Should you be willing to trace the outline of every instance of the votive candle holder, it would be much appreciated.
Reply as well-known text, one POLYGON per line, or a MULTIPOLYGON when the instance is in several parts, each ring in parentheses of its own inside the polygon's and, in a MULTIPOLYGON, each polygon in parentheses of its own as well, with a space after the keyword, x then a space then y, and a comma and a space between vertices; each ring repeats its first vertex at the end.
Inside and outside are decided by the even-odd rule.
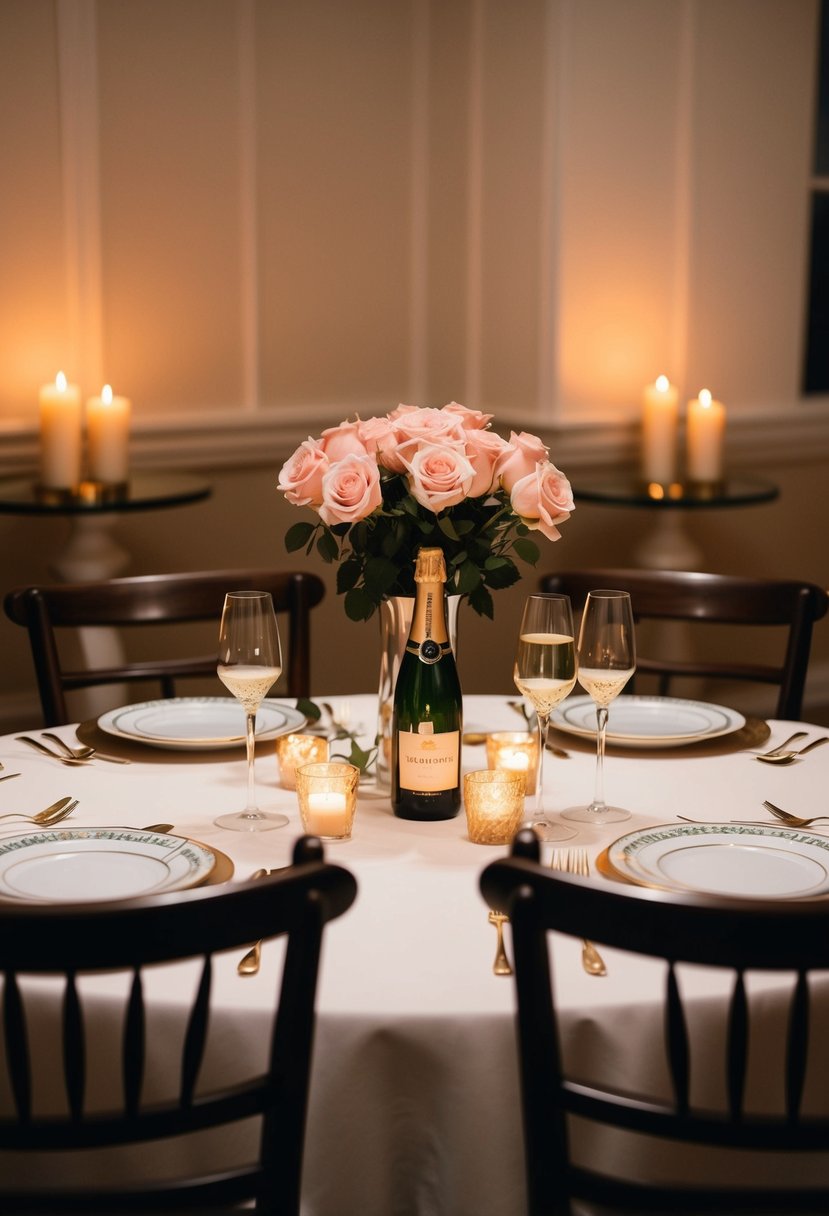
POLYGON ((317 735, 292 733, 276 738, 275 747, 280 775, 280 784, 285 788, 296 789, 296 769, 304 764, 328 761, 329 749, 327 738, 317 735))
POLYGON ((497 845, 510 843, 524 819, 524 804, 525 778, 523 773, 500 769, 474 770, 464 775, 464 801, 469 839, 474 843, 497 845))
POLYGON ((305 764, 296 769, 296 787, 301 818, 304 831, 325 841, 343 841, 351 838, 356 809, 359 778, 359 768, 346 762, 318 762, 305 764))
POLYGON ((539 753, 537 736, 533 733, 504 731, 488 734, 486 741, 487 764, 489 769, 506 771, 520 774, 524 777, 526 795, 532 795, 536 789, 539 753))

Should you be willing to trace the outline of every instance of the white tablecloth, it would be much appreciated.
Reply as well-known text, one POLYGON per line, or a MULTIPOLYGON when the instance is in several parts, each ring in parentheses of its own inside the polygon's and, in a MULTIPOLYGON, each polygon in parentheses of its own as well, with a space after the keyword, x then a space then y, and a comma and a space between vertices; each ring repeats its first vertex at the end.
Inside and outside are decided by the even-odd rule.
MULTIPOLYGON (((478 890, 479 873, 504 848, 470 844, 463 818, 432 824, 397 820, 386 796, 367 788, 361 794, 353 840, 328 846, 328 856, 352 869, 360 885, 355 906, 326 932, 318 1003, 319 1014, 306 1154, 303 1212, 311 1216, 512 1216, 522 1210, 524 1188, 511 981, 492 975, 495 935, 478 890)), ((214 817, 244 805, 245 767, 242 753, 178 752, 134 745, 129 768, 100 761, 85 768, 65 768, 8 737, 0 739, 0 760, 23 776, 0 785, 0 810, 36 810, 68 792, 81 799, 70 824, 140 826, 162 821, 231 855, 239 878, 259 867, 284 865, 301 827, 294 793, 280 788, 273 745, 260 745, 256 774, 261 807, 289 813, 290 827, 258 834, 231 833, 213 826, 214 817)), ((592 856, 628 829, 673 821, 678 813, 701 819, 763 819, 763 798, 794 811, 823 810, 829 774, 829 746, 788 767, 764 766, 726 740, 662 752, 612 749, 605 762, 605 795, 634 812, 627 823, 581 827, 574 844, 586 845, 592 856)), ((578 942, 557 942, 570 1024, 568 1048, 585 1064, 638 1080, 637 1050, 660 1030, 658 1007, 662 969, 605 951, 609 976, 591 979, 581 971, 578 942)), ((266 947, 258 977, 238 978, 233 958, 217 969, 218 994, 226 1015, 216 1029, 213 1068, 261 1053, 264 1013, 273 995, 279 947, 266 947)), ((571 758, 545 757, 545 793, 551 810, 587 800, 592 793, 595 759, 591 745, 557 734, 571 758)), ((164 1088, 168 1045, 176 1035, 176 1006, 192 979, 179 968, 167 968, 158 981, 158 1023, 152 1027, 151 1090, 164 1088)), ((521 729, 505 698, 472 696, 465 699, 465 730, 521 729)), ((109 981, 94 981, 92 1037, 102 1059, 119 1030, 107 1023, 109 981)), ((721 982, 696 976, 698 1015, 704 1030, 721 982)), ((364 694, 350 699, 351 720, 373 733, 376 698, 364 694)), ((49 1106, 49 1080, 60 1050, 45 1037, 40 1062, 44 1077, 39 1100, 49 1106)), ((779 1080, 759 1072, 757 1095, 762 1102, 779 1094, 779 1080)), ((105 1106, 111 1071, 103 1066, 90 1099, 105 1106)), ((717 1099, 704 1061, 698 1068, 698 1094, 717 1099)), ((486 767, 484 749, 467 747, 464 769, 486 767)), ((769 746, 793 732, 796 724, 772 721, 769 746)), ((781 1017, 772 991, 765 995, 770 1035, 781 1017)), ((0 1080, 0 1103, 8 1100, 5 1080, 0 1080)), ((711 1029, 711 1051, 722 1047, 711 1029)), ((59 730, 74 741, 73 728, 59 730)))

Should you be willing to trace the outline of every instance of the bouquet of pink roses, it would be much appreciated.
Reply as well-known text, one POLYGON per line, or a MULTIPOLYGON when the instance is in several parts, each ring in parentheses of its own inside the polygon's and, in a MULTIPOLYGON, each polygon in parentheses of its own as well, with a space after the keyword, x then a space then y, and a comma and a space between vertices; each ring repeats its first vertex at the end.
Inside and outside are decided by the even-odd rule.
POLYGON ((414 595, 413 564, 419 546, 439 546, 445 551, 448 594, 464 595, 479 614, 493 617, 491 590, 508 587, 521 577, 512 555, 534 566, 541 554, 530 534, 536 531, 551 541, 559 539, 557 525, 568 519, 574 505, 569 480, 550 462, 548 450, 537 436, 523 432, 505 440, 489 428, 491 416, 453 402, 440 409, 401 405, 386 416, 345 422, 303 442, 281 468, 278 486, 289 502, 315 510, 317 522, 297 522, 285 536, 287 551, 315 548, 326 562, 338 561, 337 592, 344 595, 346 614, 353 620, 367 620, 386 596, 414 595))

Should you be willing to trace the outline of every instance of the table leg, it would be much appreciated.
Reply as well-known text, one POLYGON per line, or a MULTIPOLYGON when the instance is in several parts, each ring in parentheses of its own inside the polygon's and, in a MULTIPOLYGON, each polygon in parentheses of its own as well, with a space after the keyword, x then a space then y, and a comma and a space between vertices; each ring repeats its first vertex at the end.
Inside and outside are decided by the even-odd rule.
POLYGON ((688 535, 684 526, 684 511, 668 509, 651 513, 655 516, 653 528, 638 545, 634 553, 637 564, 647 569, 702 570, 703 552, 688 535))

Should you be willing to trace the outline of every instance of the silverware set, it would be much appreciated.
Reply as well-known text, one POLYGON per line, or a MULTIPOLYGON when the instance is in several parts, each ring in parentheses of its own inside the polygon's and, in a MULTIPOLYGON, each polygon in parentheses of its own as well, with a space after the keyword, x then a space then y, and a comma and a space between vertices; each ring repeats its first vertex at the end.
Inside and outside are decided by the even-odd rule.
POLYGON ((0 815, 0 819, 16 819, 31 823, 38 826, 52 826, 64 819, 78 806, 78 800, 65 796, 34 815, 29 815, 22 813, 7 813, 0 815))
POLYGON ((25 743, 40 753, 69 766, 85 765, 93 760, 98 759, 120 764, 130 764, 128 759, 105 754, 90 746, 82 746, 78 748, 72 748, 58 736, 49 732, 43 732, 43 738, 49 739, 60 751, 55 751, 48 747, 40 740, 27 735, 16 737, 18 741, 25 743))
MULTIPOLYGON (((590 868, 587 850, 583 848, 553 849, 550 865, 552 870, 574 874, 586 878, 590 876, 590 868)), ((603 959, 592 942, 582 939, 582 967, 588 975, 600 977, 606 976, 607 969, 603 959)))
POLYGON ((807 736, 808 731, 798 731, 780 745, 765 753, 758 753, 755 757, 758 761, 775 764, 787 764, 829 741, 829 736, 821 737, 798 749, 792 749, 791 744, 807 736))
MULTIPOLYGON (((829 822, 829 816, 820 815, 808 817, 802 817, 796 816, 780 808, 768 801, 764 801, 764 805, 774 817, 778 821, 783 825, 794 828, 805 828, 816 822, 829 822)), ((755 826, 769 826, 769 821, 754 821, 730 820, 731 823, 755 826)))

